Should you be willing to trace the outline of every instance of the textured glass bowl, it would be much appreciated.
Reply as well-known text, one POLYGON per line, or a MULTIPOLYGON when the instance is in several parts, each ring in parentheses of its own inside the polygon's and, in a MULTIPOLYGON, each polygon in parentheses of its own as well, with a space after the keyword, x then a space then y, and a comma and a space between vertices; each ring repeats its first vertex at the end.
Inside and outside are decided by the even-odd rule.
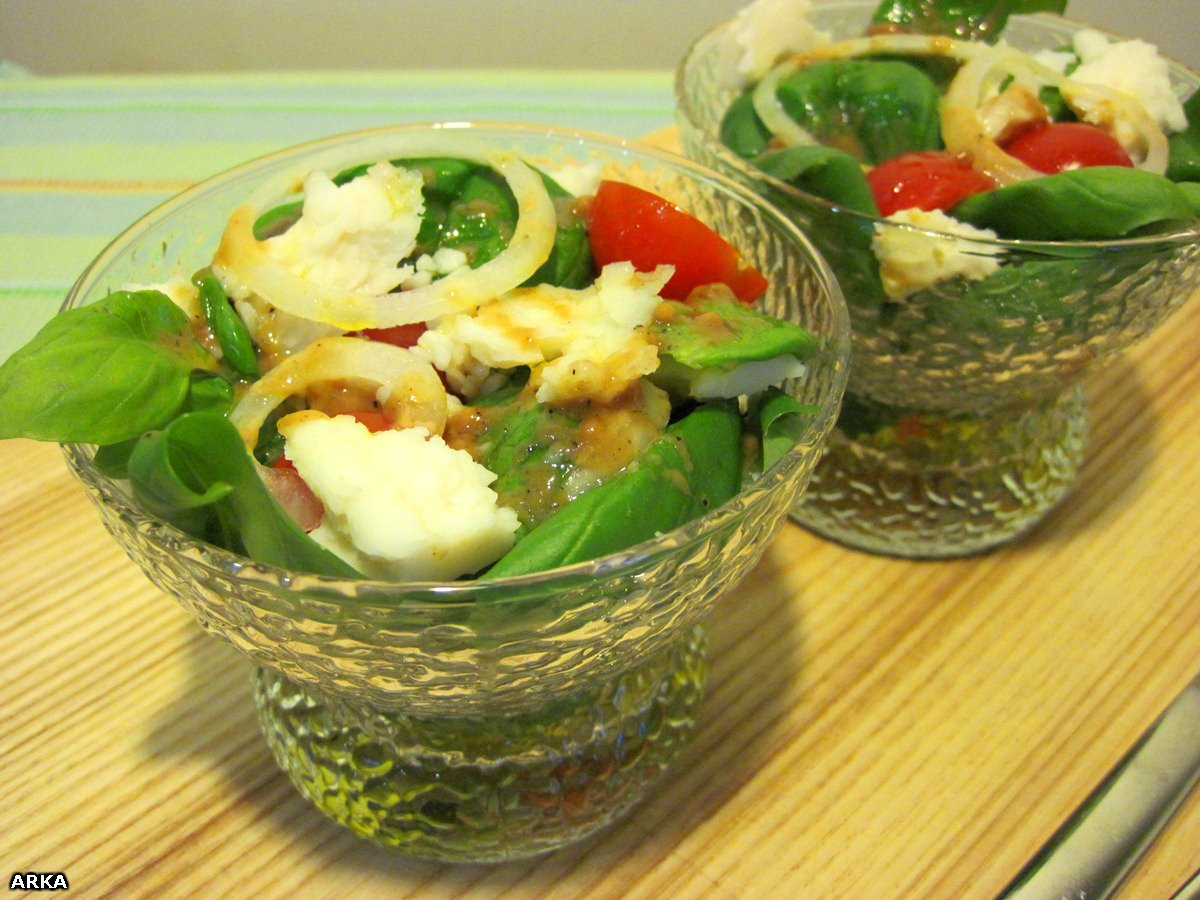
MULTIPOLYGON (((1090 369, 1143 337, 1200 288, 1200 226, 1165 234, 1108 241, 971 241, 969 251, 994 257, 1000 268, 983 281, 951 280, 893 302, 884 295, 870 241, 878 229, 900 229, 925 237, 932 250, 947 237, 840 208, 759 171, 719 142, 719 127, 727 107, 742 89, 731 80, 730 21, 696 41, 676 73, 677 121, 686 155, 739 180, 786 212, 810 236, 839 278, 851 316, 854 343, 848 395, 894 407, 899 418, 912 410, 975 418, 978 431, 995 439, 940 447, 925 441, 924 453, 894 452, 839 435, 815 477, 821 488, 808 494, 797 517, 821 533, 866 549, 916 556, 950 556, 978 551, 1010 539, 1040 520, 1073 480, 1081 458, 1087 416, 1083 405, 1062 396, 1090 369), (1055 467, 1054 479, 1028 481, 1030 454, 1055 467), (1018 435, 1003 423, 1020 418, 1025 422, 1018 435), (866 461, 886 457, 888 462, 873 470, 866 461), (944 485, 955 485, 947 502, 944 485)), ((1003 40, 1025 50, 1058 48, 1082 25, 1041 13, 1011 19, 1003 40)), ((809 18, 836 40, 862 35, 877 4, 874 0, 816 3, 809 18)), ((1173 63, 1170 77, 1183 98, 1200 87, 1200 77, 1173 63)))
POLYGON ((663 194, 718 229, 771 279, 765 307, 802 323, 819 335, 821 345, 805 379, 788 388, 819 408, 798 444, 779 463, 725 505, 681 528, 615 555, 544 573, 485 582, 403 584, 312 576, 279 570, 197 541, 132 504, 125 486, 98 473, 89 446, 67 445, 67 462, 97 505, 107 528, 156 585, 179 600, 206 629, 234 643, 258 668, 256 697, 270 749, 301 791, 330 816, 359 833, 415 855, 458 860, 500 860, 543 852, 584 837, 624 813, 644 795, 691 731, 704 676, 703 618, 717 596, 737 583, 757 559, 807 481, 836 415, 846 376, 849 342, 847 314, 831 274, 790 220, 733 183, 682 158, 596 136, 535 126, 458 125, 394 127, 347 135, 280 152, 228 171, 166 203, 123 234, 86 270, 66 302, 70 307, 89 303, 128 281, 153 282, 207 263, 230 211, 260 182, 316 157, 345 163, 410 154, 436 128, 452 129, 463 141, 482 140, 548 166, 599 159, 607 173, 663 194))

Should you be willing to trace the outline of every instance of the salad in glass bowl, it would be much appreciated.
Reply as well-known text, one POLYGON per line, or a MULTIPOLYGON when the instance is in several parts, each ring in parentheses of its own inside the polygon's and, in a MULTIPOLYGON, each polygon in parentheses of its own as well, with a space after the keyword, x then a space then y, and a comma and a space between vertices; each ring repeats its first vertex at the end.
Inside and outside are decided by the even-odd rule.
POLYGON ((421 856, 470 860, 517 858, 580 839, 630 809, 676 753, 692 727, 705 669, 701 621, 710 603, 753 565, 807 479, 841 397, 849 345, 846 314, 829 273, 791 222, 750 193, 683 159, 575 132, 524 126, 412 126, 351 134, 284 151, 229 171, 171 200, 120 236, 81 277, 60 314, 0 368, 0 434, 59 441, 110 531, 155 582, 256 662, 259 712, 275 758, 316 806, 361 834, 421 856))
POLYGON ((1054 1, 945 3, 935 0, 796 3, 762 1, 696 42, 678 72, 678 122, 688 154, 738 178, 793 215, 831 263, 845 291, 855 331, 850 391, 853 396, 800 515, 809 526, 856 546, 906 555, 939 556, 973 552, 1009 540, 1038 521, 1069 488, 1082 458, 1087 413, 1077 386, 1081 375, 1146 334, 1191 294, 1200 275, 1200 79, 1143 42, 1121 39, 1057 17, 1066 4, 1054 1), (905 428, 902 421, 934 423, 935 427, 905 428))

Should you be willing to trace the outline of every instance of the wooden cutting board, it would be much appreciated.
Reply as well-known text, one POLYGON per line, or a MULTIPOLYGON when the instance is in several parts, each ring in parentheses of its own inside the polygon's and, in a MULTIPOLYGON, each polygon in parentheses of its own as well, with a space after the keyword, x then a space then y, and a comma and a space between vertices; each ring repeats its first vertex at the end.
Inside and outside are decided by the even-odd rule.
MULTIPOLYGON (((1152 338, 1088 382, 1093 415, 1089 455, 1076 491, 1028 538, 987 556, 949 562, 912 562, 870 556, 827 543, 789 523, 751 576, 720 603, 712 621, 713 671, 698 736, 657 793, 628 819, 597 839, 539 860, 489 867, 411 862, 358 839, 310 809, 275 768, 254 722, 247 663, 230 647, 204 634, 175 603, 152 587, 105 533, 55 448, 18 440, 0 444, 0 671, 0 872, 63 871, 82 896, 234 896, 907 897, 992 897, 1001 889, 1200 669, 1200 307, 1195 298, 1152 338)), ((1200 863, 1200 800, 1192 799, 1126 885, 1123 897, 1168 897, 1200 863)))

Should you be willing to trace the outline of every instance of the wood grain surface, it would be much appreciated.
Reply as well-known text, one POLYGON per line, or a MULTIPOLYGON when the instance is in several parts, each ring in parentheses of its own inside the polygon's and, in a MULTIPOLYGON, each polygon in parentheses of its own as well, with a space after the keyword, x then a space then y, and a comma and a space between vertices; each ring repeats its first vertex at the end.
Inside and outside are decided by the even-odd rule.
MULTIPOLYGON (((1088 382, 1093 421, 1089 452, 1077 489, 1026 539, 986 556, 949 562, 913 562, 870 556, 827 543, 789 523, 749 578, 719 603, 711 624, 713 671, 697 737, 654 796, 625 821, 592 841, 538 860, 497 866, 448 866, 406 860, 358 839, 309 807, 274 766, 254 720, 247 664, 232 648, 204 634, 174 602, 153 588, 106 534, 55 448, 18 440, 0 444, 0 806, 0 871, 66 871, 74 894, 85 896, 424 897, 992 897, 1000 890, 1200 669, 1200 308, 1195 298, 1152 338, 1088 382)), ((1126 885, 1123 897, 1168 897, 1200 864, 1200 801, 1191 800, 1126 885)))

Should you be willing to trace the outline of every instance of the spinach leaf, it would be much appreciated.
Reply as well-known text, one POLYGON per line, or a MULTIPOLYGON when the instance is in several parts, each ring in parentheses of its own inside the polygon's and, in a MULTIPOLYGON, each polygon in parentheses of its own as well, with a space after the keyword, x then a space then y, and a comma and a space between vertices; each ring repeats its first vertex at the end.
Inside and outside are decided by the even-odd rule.
POLYGON ((586 492, 538 525, 481 577, 493 578, 524 574, 588 560, 623 549, 684 524, 725 502, 737 492, 741 467, 741 427, 735 404, 729 403, 703 405, 670 427, 664 437, 650 445, 634 465, 586 492))
POLYGON ((0 368, 0 437, 27 437, 44 440, 108 444, 123 441, 166 423, 178 413, 187 395, 193 368, 213 368, 216 362, 192 337, 188 317, 160 291, 118 291, 93 304, 59 313, 42 328, 29 344, 15 352, 0 368))
POLYGON ((757 157, 754 162, 759 169, 808 193, 826 200, 835 205, 869 215, 879 215, 870 186, 860 165, 853 157, 837 149, 821 146, 797 146, 781 150, 769 151, 757 157))
POLYGON ((300 571, 344 577, 360 577, 356 570, 314 541, 278 506, 259 477, 234 425, 223 416, 210 410, 182 415, 160 431, 144 435, 128 459, 128 472, 135 499, 148 510, 190 534, 262 562, 300 571))
POLYGON ((753 89, 747 91, 733 101, 722 120, 719 133, 721 141, 738 155, 748 159, 758 156, 766 149, 772 136, 770 131, 761 120, 753 106, 753 89))
POLYGON ((802 403, 779 388, 770 388, 756 402, 753 416, 760 441, 760 457, 758 463, 757 474, 767 471, 798 443, 813 416, 820 410, 816 405, 802 403))
POLYGON ((1068 171, 1015 183, 967 198, 952 210, 954 216, 979 227, 990 228, 1005 238, 1040 240, 1104 239, 1121 237, 1145 226, 1163 222, 1192 219, 1193 212, 1185 194, 1174 183, 1159 175, 1128 167, 1102 166, 1068 171))
POLYGON ((574 289, 580 289, 591 284, 594 279, 594 268, 586 222, 574 207, 575 198, 548 175, 538 171, 555 205, 557 213, 557 228, 554 242, 550 255, 542 265, 523 285, 547 284, 574 289))
POLYGON ((1010 15, 1043 12, 1064 13, 1067 0, 882 0, 871 20, 877 25, 893 25, 906 32, 949 36, 961 39, 995 43, 1005 26, 1010 15))
POLYGON ((206 267, 195 274, 192 280, 198 290, 199 298, 206 322, 220 346, 226 362, 237 374, 250 379, 259 377, 259 368, 254 346, 245 324, 232 307, 223 288, 211 269, 206 267))
POLYGON ((929 76, 909 63, 895 60, 850 59, 822 61, 803 68, 780 82, 776 94, 787 113, 821 143, 845 151, 858 160, 873 164, 907 152, 942 149, 938 88, 929 76))
POLYGON ((1196 91, 1184 104, 1184 109, 1189 126, 1183 131, 1169 136, 1169 160, 1166 176, 1174 182, 1193 182, 1200 181, 1200 91, 1196 91))

